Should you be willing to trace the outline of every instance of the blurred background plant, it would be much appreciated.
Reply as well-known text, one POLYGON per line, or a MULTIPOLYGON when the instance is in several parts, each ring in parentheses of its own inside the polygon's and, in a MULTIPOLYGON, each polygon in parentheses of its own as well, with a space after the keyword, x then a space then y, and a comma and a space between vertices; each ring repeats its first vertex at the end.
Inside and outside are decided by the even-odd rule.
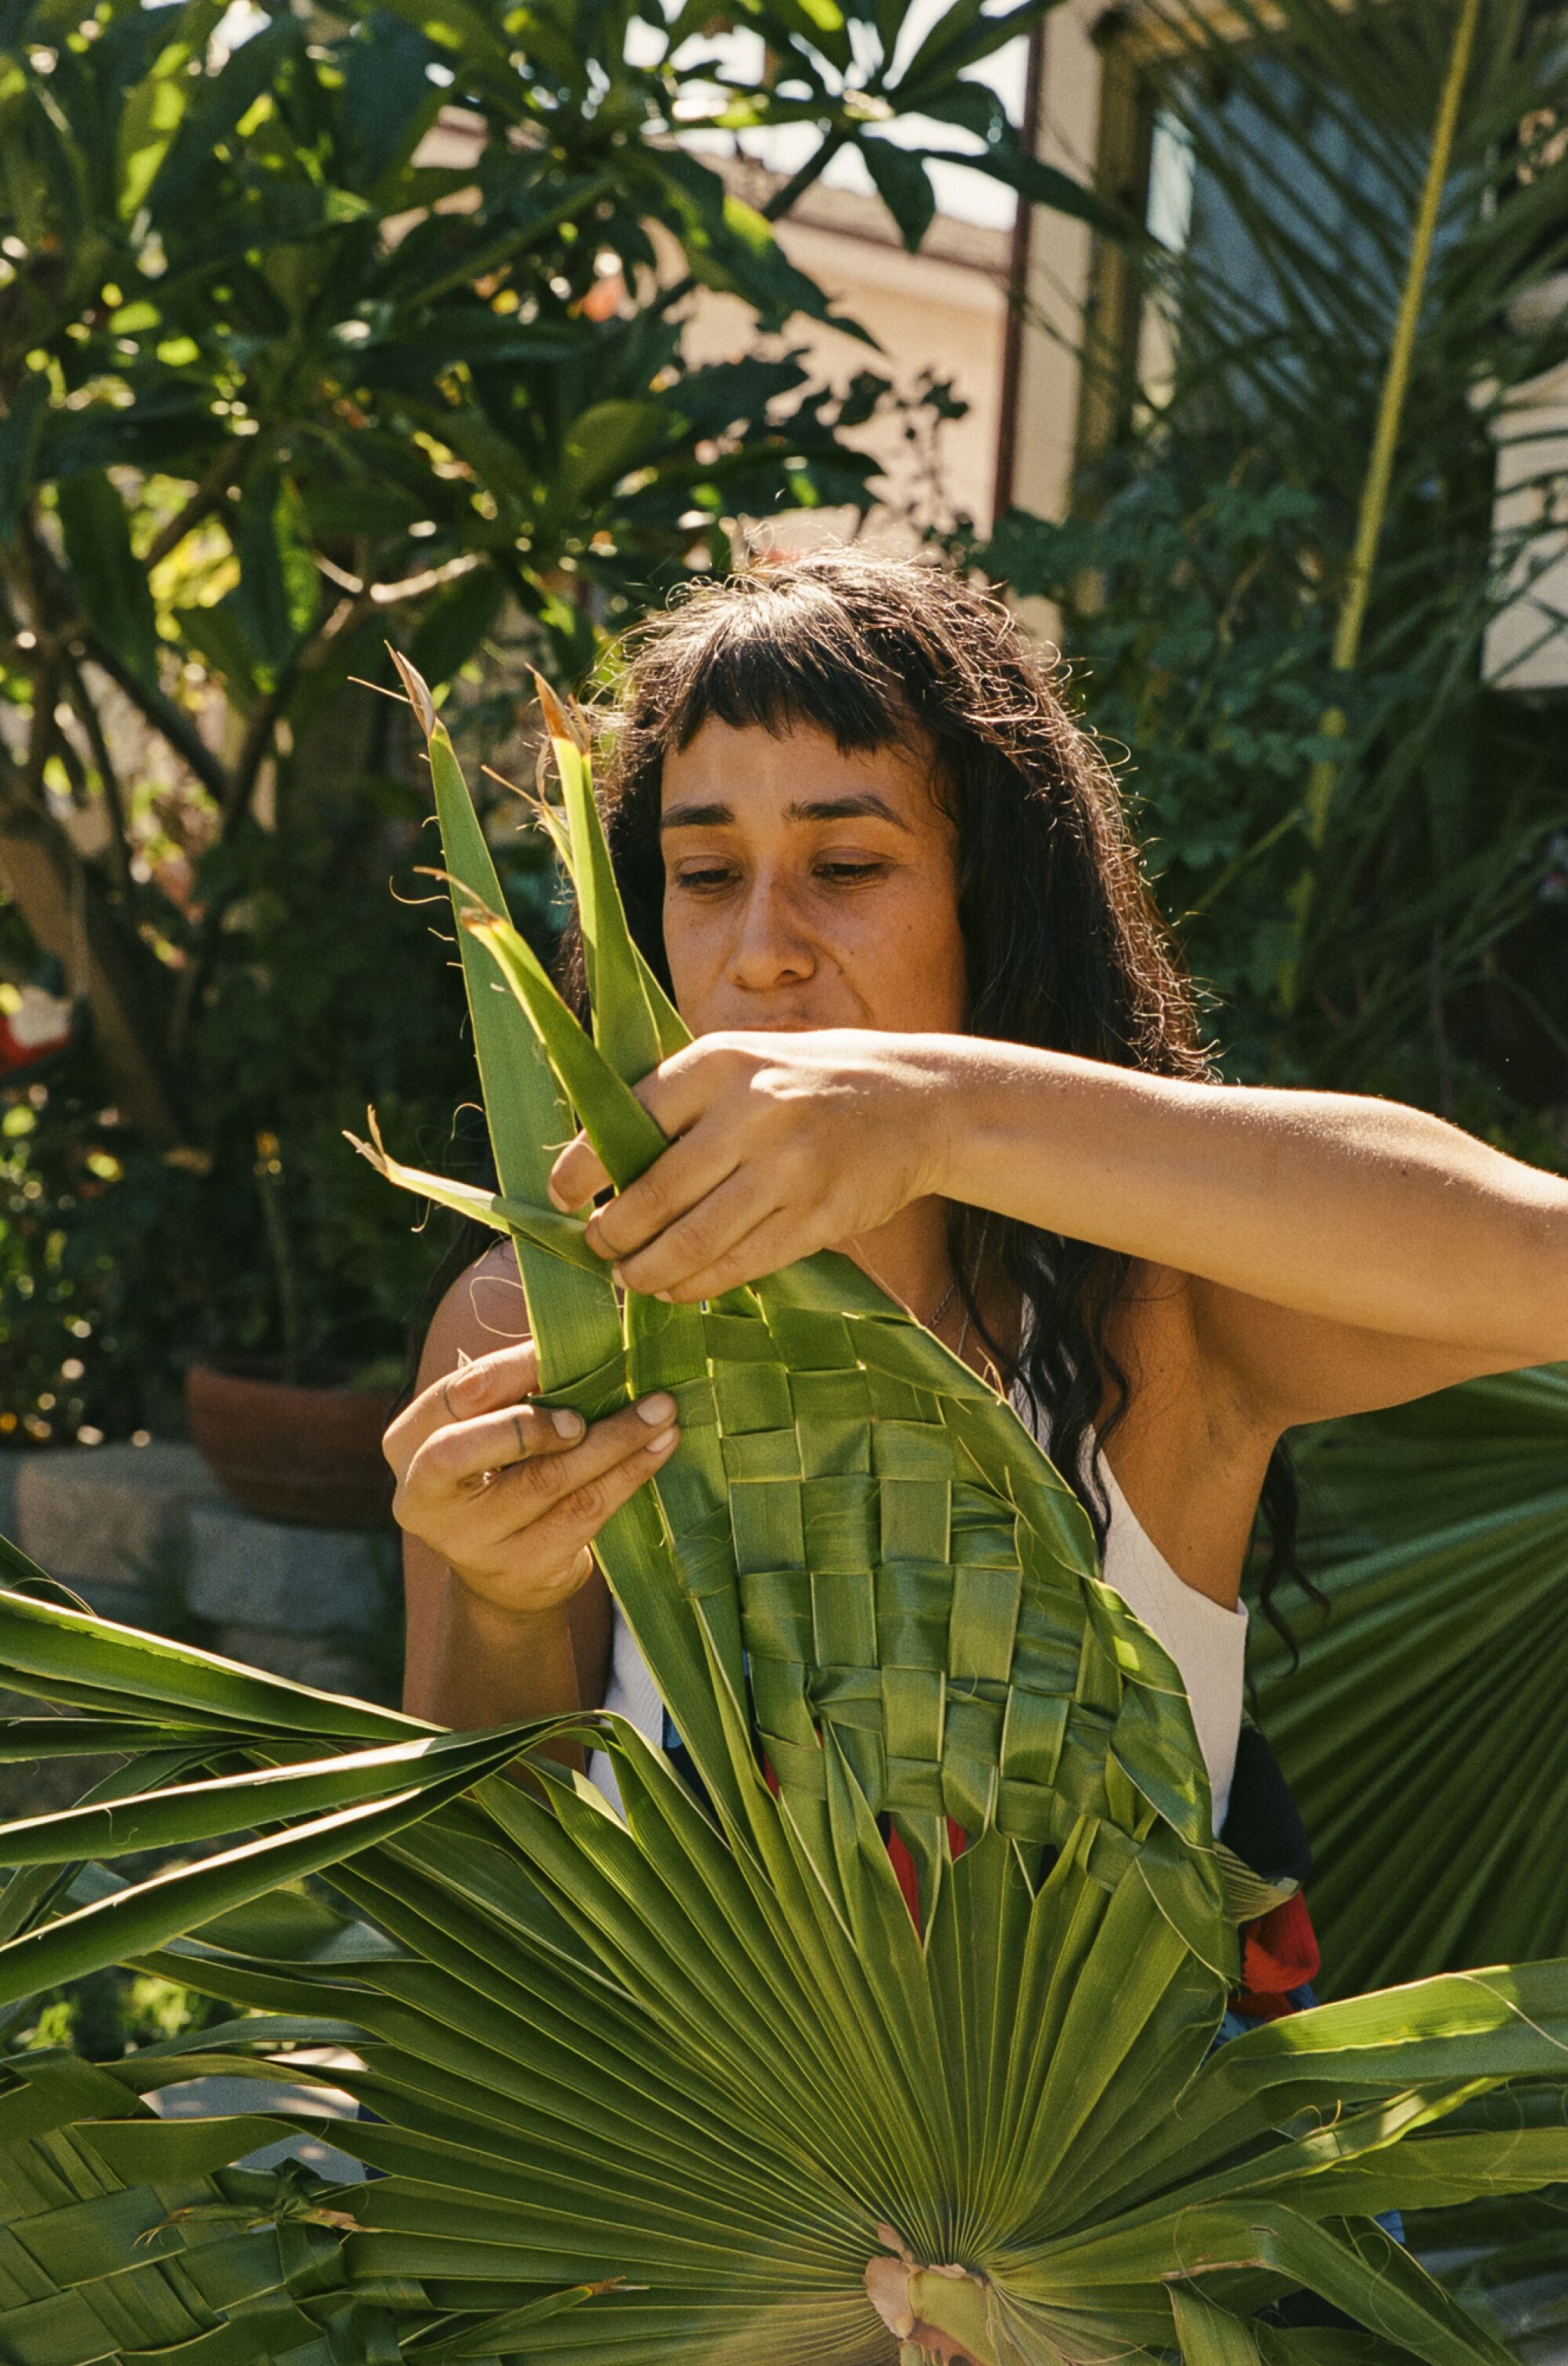
POLYGON ((229 2013, 230 2008, 167 1978, 112 1967, 29 1999, 7 2042, 16 2048, 67 2047, 92 2060, 114 2060, 150 2044, 210 2026, 229 2013))
MULTIPOLYGON (((426 800, 397 707, 348 685, 388 677, 383 643, 394 637, 447 699, 473 771, 515 740, 529 665, 577 682, 611 632, 689 575, 727 563, 730 521, 832 503, 864 512, 873 464, 846 440, 892 392, 871 365, 836 399, 811 383, 784 339, 734 361, 689 367, 680 350, 687 298, 700 286, 740 298, 760 334, 831 309, 690 139, 786 125, 804 154, 768 208, 783 216, 842 151, 858 149, 913 247, 934 210, 923 152, 886 141, 902 116, 958 129, 976 169, 1091 212, 1093 200, 1025 155, 998 98, 968 74, 1048 6, 847 8, 832 0, 746 0, 747 47, 707 4, 641 17, 630 0, 503 7, 116 1, 6 0, 0 37, 0 992, 47 1020, 12 1061, 0 1155, 0 1428, 16 1443, 121 1434, 174 1418, 180 1361, 195 1351, 290 1348, 295 1365, 379 1380, 397 1360, 431 1257, 340 1141, 373 1098, 422 1157, 440 1162, 469 1081, 456 997, 434 1003, 389 882, 417 860, 426 800)), ((540 843, 500 799, 492 818, 515 910, 547 928, 551 886, 540 843)))
POLYGON ((1122 749, 1163 904, 1219 1002, 1215 1023, 1230 1073, 1247 1078, 1386 1093, 1432 1108, 1546 1163, 1568 1164, 1568 805, 1563 691, 1534 686, 1568 625, 1562 563, 1568 506, 1562 371, 1568 361, 1568 31, 1560 7, 1497 0, 1469 9, 1241 0, 1222 14, 1191 0, 1148 0, 1113 98, 1129 129, 1107 152, 1108 195, 1136 203, 1127 240, 1103 255, 1086 323, 1078 501, 1065 521, 1009 515, 976 557, 1019 596, 1052 599, 1092 722, 1122 749), (1412 250, 1443 98, 1467 12, 1472 33, 1426 269, 1412 250), (1383 497, 1371 467, 1403 298, 1415 332, 1383 497), (1345 643, 1346 605, 1369 592, 1360 638, 1345 643), (1357 530, 1371 524, 1371 576, 1358 585, 1357 530))

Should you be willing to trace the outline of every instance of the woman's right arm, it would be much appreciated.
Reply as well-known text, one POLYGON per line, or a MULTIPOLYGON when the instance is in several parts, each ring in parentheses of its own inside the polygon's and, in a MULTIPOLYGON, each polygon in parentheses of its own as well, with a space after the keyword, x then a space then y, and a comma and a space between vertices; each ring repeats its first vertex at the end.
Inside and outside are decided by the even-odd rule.
POLYGON ((677 1441, 674 1400, 661 1393, 585 1428, 580 1417, 530 1405, 538 1374, 510 1251, 503 1247, 484 1256, 447 1291, 428 1333, 414 1400, 388 1426, 385 1448, 398 1482, 393 1510, 405 1533, 407 1650, 404 1704, 407 1712, 459 1730, 600 1706, 608 1674, 610 1605, 590 1546, 604 1520, 665 1462, 677 1441))

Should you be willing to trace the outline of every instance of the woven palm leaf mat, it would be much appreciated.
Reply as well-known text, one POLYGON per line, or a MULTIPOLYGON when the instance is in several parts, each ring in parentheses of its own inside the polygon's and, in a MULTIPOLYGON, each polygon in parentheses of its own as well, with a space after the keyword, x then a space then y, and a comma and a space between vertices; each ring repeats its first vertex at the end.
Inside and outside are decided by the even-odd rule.
MULTIPOLYGON (((1113 1887, 1134 1852, 1146 1853, 1158 1899, 1198 1953, 1212 1962, 1223 1905, 1209 1851, 1209 1790, 1180 1676, 1168 1655, 1100 1577, 1083 1509, 1006 1403, 838 1257, 819 1259, 723 1301, 724 1312, 629 1300, 624 1386, 636 1395, 665 1388, 678 1400, 682 1443, 652 1485, 677 1581, 751 1719, 766 1763, 796 1814, 810 1820, 826 1798, 823 1735, 834 1737, 875 1813, 887 1812, 926 1877, 947 1818, 971 1835, 992 1826, 1030 1850, 1062 1846, 1082 1818, 1096 1826, 1090 1862, 1113 1887)), ((630 1621, 658 1673, 659 1633, 641 1634, 638 1573, 622 1574, 612 1538, 606 1560, 630 1621)))
MULTIPOLYGON (((341 2262, 343 2218, 331 2225, 330 2190, 302 2170, 200 2173, 193 2165, 207 2123, 189 2128, 191 2167, 154 2184, 118 2176, 113 2165, 118 2136, 147 2125, 140 2099, 108 2073, 63 2052, 49 2049, 18 2059, 26 2081, 0 2097, 0 2355, 23 2366, 99 2366, 99 2362, 179 2360, 182 2366, 250 2366, 250 2360, 288 2360, 291 2366, 334 2366, 339 2357, 363 2366, 394 2366, 400 2356, 390 2315, 364 2290, 351 2295, 341 2262)), ((279 2133, 263 2122, 253 2134, 258 2146, 279 2133)), ((177 2122, 157 2131, 179 2143, 185 2132, 177 2122)))

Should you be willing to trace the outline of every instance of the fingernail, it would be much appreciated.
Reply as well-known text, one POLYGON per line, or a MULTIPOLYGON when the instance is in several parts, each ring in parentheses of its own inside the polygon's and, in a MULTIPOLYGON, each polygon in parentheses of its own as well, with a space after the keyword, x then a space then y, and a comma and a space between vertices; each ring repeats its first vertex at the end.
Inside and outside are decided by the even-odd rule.
POLYGON ((553 1206, 560 1211, 566 1211, 568 1204, 559 1191, 553 1178, 547 1180, 547 1195, 553 1206))
POLYGON ((670 1427, 662 1432, 650 1442, 647 1450, 651 1455, 660 1455, 667 1451, 675 1443, 678 1436, 676 1428, 670 1427))
POLYGON ((583 1416, 573 1409, 556 1409, 552 1414, 553 1425, 559 1436, 565 1439, 575 1439, 584 1433, 586 1425, 583 1416))
POLYGON ((671 1423, 678 1411, 676 1401, 668 1392, 659 1391, 640 1402, 635 1408, 639 1417, 651 1426, 661 1426, 671 1423))

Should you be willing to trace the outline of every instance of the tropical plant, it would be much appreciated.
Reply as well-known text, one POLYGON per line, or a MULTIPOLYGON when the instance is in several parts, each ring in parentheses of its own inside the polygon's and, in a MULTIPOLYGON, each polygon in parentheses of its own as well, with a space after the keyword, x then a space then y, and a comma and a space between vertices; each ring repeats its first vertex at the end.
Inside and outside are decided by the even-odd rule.
POLYGON ((914 245, 932 210, 925 163, 886 135, 911 114, 947 126, 977 167, 1061 205, 1093 201, 1030 160, 974 67, 1052 3, 1025 0, 1001 17, 958 0, 913 24, 904 0, 843 14, 834 0, 751 8, 756 44, 716 41, 711 10, 552 6, 235 6, 6 0, 0 11, 0 977, 30 976, 47 955, 88 1038, 50 1073, 12 1210, 34 1294, 5 1293, 6 1418, 50 1431, 62 1360, 90 1365, 84 1418, 123 1429, 162 1409, 126 1400, 173 1366, 174 1347, 276 1347, 276 1297, 252 1173, 258 1132, 279 1138, 298 1301, 319 1320, 314 1346, 356 1365, 397 1348, 420 1276, 394 1226, 346 1244, 320 1234, 319 1212, 348 1204, 324 1179, 321 1148, 368 1095, 402 1104, 434 1155, 463 1083, 455 1033, 409 991, 383 886, 409 853, 421 815, 395 707, 339 695, 349 675, 386 678, 383 639, 394 624, 485 756, 512 734, 530 661, 577 679, 611 631, 689 572, 723 564, 736 519, 829 503, 865 510, 872 468, 853 433, 888 392, 875 353, 845 396, 811 385, 785 333, 733 361, 687 367, 681 343, 694 289, 732 291, 761 335, 830 308, 690 139, 778 124, 806 137, 807 156, 768 208, 781 217, 840 150, 861 149, 914 245), (112 1171, 73 1189, 69 1170, 85 1155, 112 1171))
POLYGON ((819 1256, 704 1308, 616 1297, 578 1222, 544 1204, 544 1166, 570 1104, 622 1183, 663 1144, 631 1086, 685 1032, 630 942, 571 719, 554 727, 595 1025, 583 1032, 509 920, 445 731, 406 668, 430 749, 500 1189, 479 1195, 370 1155, 397 1183, 467 1206, 516 1244, 550 1400, 596 1413, 654 1383, 678 1396, 683 1439, 669 1465, 601 1533, 603 1564, 691 1756, 699 1792, 629 1724, 602 1715, 458 1734, 278 1681, 39 1599, 49 1582, 6 1548, 0 1672, 70 1713, 11 1729, 8 1754, 118 1747, 130 1763, 75 1809, 4 1828, 0 2000, 120 1958, 247 2009, 245 2016, 97 2067, 33 2048, 4 2065, 0 2157, 17 2259, 0 2337, 19 2366, 161 2352, 345 2361, 489 2357, 1014 2365, 1088 2360, 1504 2361, 1511 2353, 1376 2223, 1389 2210, 1531 2190, 1568 2172, 1568 1963, 1454 1977, 1306 2012, 1215 2046, 1256 1880, 1212 1843, 1204 1766, 1174 1666, 1098 1576, 1083 1514, 1006 1404, 843 1259, 819 1256), (234 2166, 305 2114, 160 2120, 140 2099, 215 2065, 294 2079, 289 2046, 347 2048, 327 2078, 359 2100, 360 2184, 234 2166), (622 1811, 545 1752, 573 1734, 612 1760, 622 1811), (1349 2310, 1372 2336, 1292 2329, 1303 2290, 1349 2310), (148 1878, 119 1879, 106 1860, 136 1849, 211 1849, 148 1878), (884 1819, 906 1842, 918 1878, 907 1898, 884 1839, 884 1819))
POLYGON ((1302 1560, 1328 1598, 1327 1617, 1309 1623, 1298 1665, 1274 1635, 1260 1635, 1253 1657, 1260 1715, 1294 1788, 1320 1865, 1311 1893, 1331 1991, 1411 1978, 1464 1963, 1568 1953, 1568 1908, 1560 1870, 1540 1835, 1559 1830, 1568 1770, 1559 1749, 1562 1607, 1568 1568, 1568 1368, 1551 1367, 1499 1376, 1303 1435, 1294 1449, 1303 1492, 1302 1560), (1518 1776, 1497 1780, 1497 1737, 1506 1729, 1524 1744, 1518 1776))
POLYGON ((1510 1126, 1529 1155, 1563 1157, 1562 1130, 1535 1117, 1568 1103, 1568 956, 1562 881, 1562 693, 1519 687, 1564 630, 1555 580, 1564 477, 1551 389, 1568 350, 1568 55, 1560 11, 1518 0, 1390 6, 1383 0, 1243 0, 1221 12, 1190 0, 1150 0, 1119 51, 1153 137, 1148 234, 1118 247, 1084 334, 1090 413, 1111 426, 1092 446, 1070 520, 1005 519, 981 561, 1017 590, 1054 596, 1095 727, 1125 746, 1161 896, 1198 971, 1218 986, 1235 1074, 1393 1093, 1486 1130, 1510 1126))

